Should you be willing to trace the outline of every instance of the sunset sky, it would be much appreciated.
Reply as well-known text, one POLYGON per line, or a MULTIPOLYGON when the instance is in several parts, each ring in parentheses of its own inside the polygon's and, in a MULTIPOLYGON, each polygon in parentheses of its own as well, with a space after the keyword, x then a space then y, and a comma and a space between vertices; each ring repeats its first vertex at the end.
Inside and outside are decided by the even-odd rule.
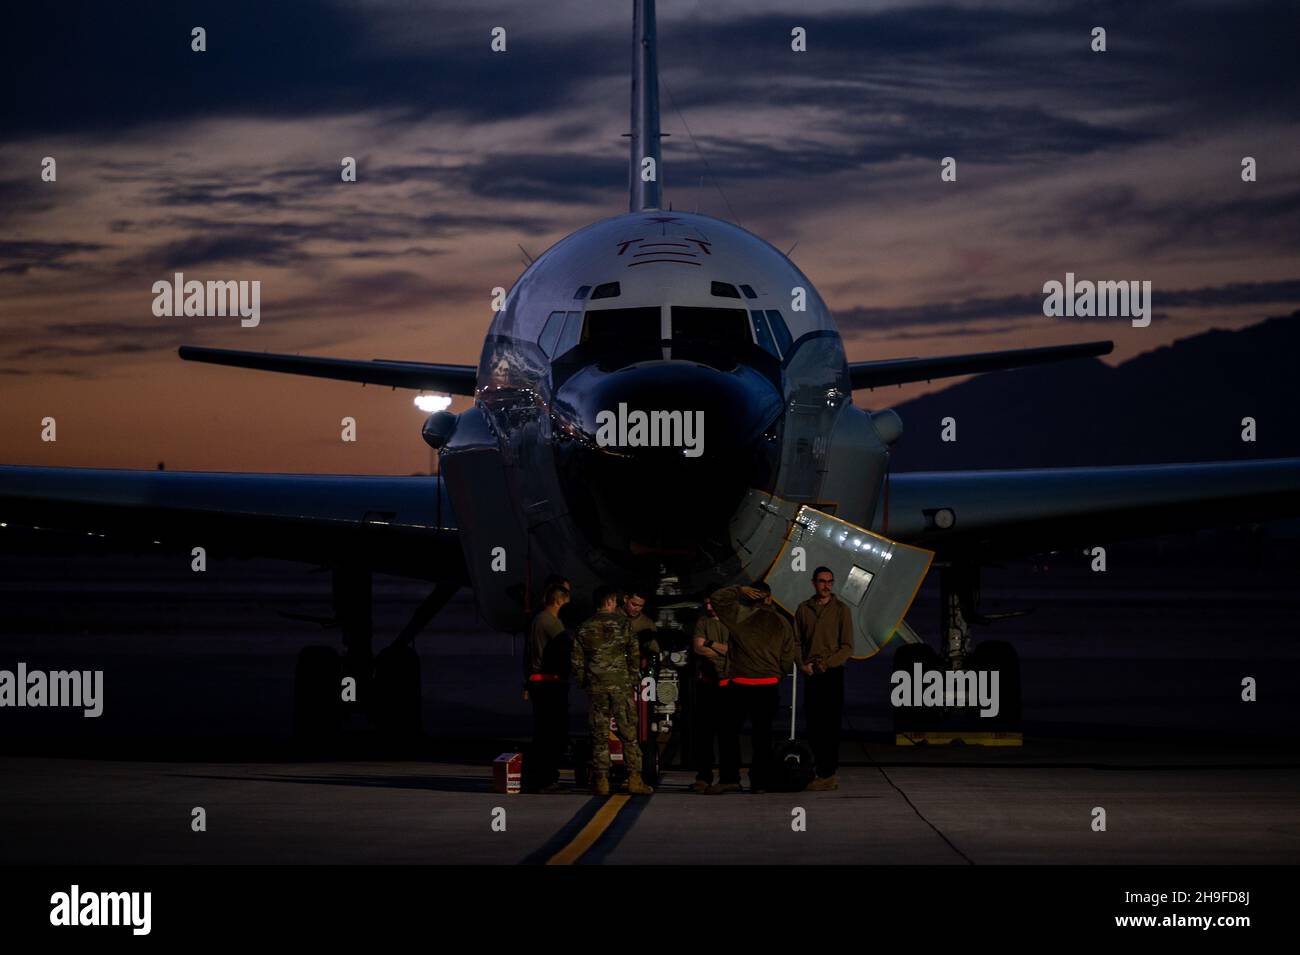
MULTIPOLYGON (((631 2, 408 1, 159 3, 21 4, 7 12, 0 61, 12 102, 0 131, 0 463, 219 470, 409 473, 430 467, 413 393, 180 362, 180 343, 349 357, 477 363, 493 286, 510 286, 531 256, 593 220, 625 211, 631 2), (237 318, 155 318, 151 286, 180 270, 187 278, 261 280, 261 325, 242 329, 237 318), (358 419, 359 442, 339 441, 342 416, 358 419), (357 158, 358 182, 340 182, 341 157, 357 158), (190 51, 193 26, 207 29, 207 53, 190 51), (44 416, 57 419, 57 443, 39 440, 44 416), (507 53, 489 49, 495 26, 507 29, 507 53), (57 182, 40 180, 44 156, 57 159, 57 182)), ((1113 338, 1116 362, 1212 327, 1240 327, 1300 308, 1300 16, 1296 3, 1072 4, 1033 2, 913 4, 838 0, 659 0, 665 198, 676 207, 734 220, 791 254, 837 315, 851 361, 1113 338), (1156 319, 1143 330, 1124 321, 1044 318, 1041 285, 1069 271, 1084 279, 1151 280, 1156 319), (941 157, 957 158, 958 182, 940 181, 941 157), (790 51, 792 27, 808 30, 808 53, 790 51), (1091 52, 1090 30, 1106 28, 1108 52, 1091 52), (1241 181, 1243 156, 1257 159, 1258 182, 1241 181)), ((869 395, 870 405, 893 403, 947 382, 869 395)))

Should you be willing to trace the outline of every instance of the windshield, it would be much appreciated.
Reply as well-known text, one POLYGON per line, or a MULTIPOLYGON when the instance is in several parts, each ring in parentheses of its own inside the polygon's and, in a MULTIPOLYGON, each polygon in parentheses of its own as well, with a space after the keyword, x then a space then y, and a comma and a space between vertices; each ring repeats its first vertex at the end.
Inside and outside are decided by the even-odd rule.
POLYGON ((744 309, 727 308, 674 306, 671 310, 672 322, 672 339, 674 343, 695 343, 729 347, 734 350, 753 343, 747 314, 744 309))

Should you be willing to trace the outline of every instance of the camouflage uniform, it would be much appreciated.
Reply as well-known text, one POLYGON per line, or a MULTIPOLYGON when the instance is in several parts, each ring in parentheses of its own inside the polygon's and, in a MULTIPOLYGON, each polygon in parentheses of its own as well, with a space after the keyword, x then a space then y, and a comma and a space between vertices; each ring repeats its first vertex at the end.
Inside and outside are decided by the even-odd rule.
POLYGON ((619 611, 596 613, 580 626, 573 644, 572 661, 574 680, 590 694, 589 722, 592 738, 594 771, 598 776, 608 774, 610 766, 609 731, 611 715, 617 723, 617 733, 623 744, 624 761, 629 772, 639 773, 642 767, 641 752, 637 734, 638 718, 633 694, 640 686, 640 649, 626 616, 619 611))

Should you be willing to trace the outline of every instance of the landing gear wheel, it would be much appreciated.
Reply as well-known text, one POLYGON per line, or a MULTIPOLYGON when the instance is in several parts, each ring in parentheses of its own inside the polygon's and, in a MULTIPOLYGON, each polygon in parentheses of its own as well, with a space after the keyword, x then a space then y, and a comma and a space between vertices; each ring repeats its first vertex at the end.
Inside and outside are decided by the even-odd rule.
POLYGON ((371 713, 376 726, 383 732, 395 738, 410 739, 418 738, 421 732, 422 700, 419 656, 411 646, 388 646, 375 657, 374 676, 371 687, 372 702, 371 713))
POLYGON ((320 742, 335 737, 339 732, 343 713, 342 696, 342 670, 340 656, 333 647, 315 645, 303 648, 298 655, 295 676, 294 707, 294 733, 300 740, 320 742))
MULTIPOLYGON (((893 657, 890 688, 896 685, 892 679, 892 673, 902 672, 907 674, 909 685, 915 674, 915 666, 919 663, 922 673, 944 669, 939 653, 926 643, 900 645, 893 657)), ((941 713, 931 708, 909 706, 905 707, 893 707, 895 735, 903 735, 926 732, 936 729, 941 713)))
POLYGON ((1021 710, 1021 684, 1018 654, 1010 643, 1003 641, 988 641, 977 644, 968 659, 967 669, 975 671, 996 671, 998 675, 998 715, 980 719, 988 730, 996 732, 1018 732, 1022 731, 1021 710))

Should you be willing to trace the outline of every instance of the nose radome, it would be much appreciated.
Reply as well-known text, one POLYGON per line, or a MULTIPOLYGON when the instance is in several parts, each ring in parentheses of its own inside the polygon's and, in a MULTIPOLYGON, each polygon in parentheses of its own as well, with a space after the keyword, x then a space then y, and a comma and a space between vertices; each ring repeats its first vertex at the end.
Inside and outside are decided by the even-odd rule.
POLYGON ((689 362, 651 362, 607 373, 593 366, 571 377, 556 396, 554 432, 572 515, 609 548, 634 553, 690 550, 704 538, 722 532, 750 487, 770 485, 780 454, 776 435, 783 399, 769 380, 742 365, 727 371, 689 362))
POLYGON ((596 447, 611 454, 640 457, 701 459, 749 446, 780 413, 781 397, 765 378, 742 366, 728 372, 695 363, 666 361, 643 364, 606 373, 592 368, 567 382, 559 403, 569 408, 575 424, 596 447))

